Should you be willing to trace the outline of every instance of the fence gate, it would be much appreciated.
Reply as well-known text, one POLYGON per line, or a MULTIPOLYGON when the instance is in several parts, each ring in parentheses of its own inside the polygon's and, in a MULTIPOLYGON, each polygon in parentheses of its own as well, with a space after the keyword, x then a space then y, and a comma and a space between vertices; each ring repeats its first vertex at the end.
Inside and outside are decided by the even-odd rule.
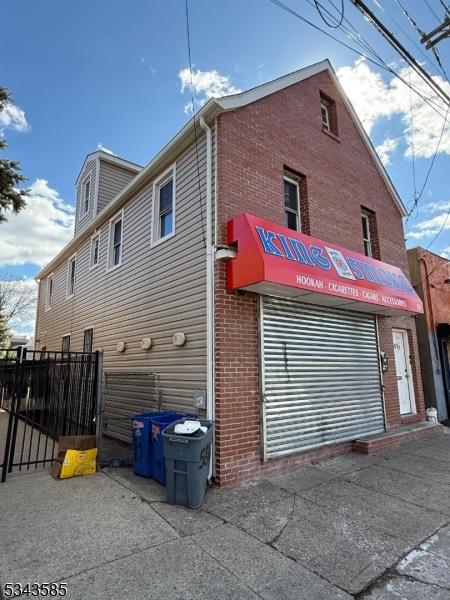
POLYGON ((97 397, 97 386, 99 363, 99 353, 32 351, 23 348, 11 350, 0 350, 0 468, 1 482, 5 481, 6 475, 14 470, 28 470, 52 464, 57 454, 57 442, 60 435, 96 435, 96 423, 98 414, 97 397))

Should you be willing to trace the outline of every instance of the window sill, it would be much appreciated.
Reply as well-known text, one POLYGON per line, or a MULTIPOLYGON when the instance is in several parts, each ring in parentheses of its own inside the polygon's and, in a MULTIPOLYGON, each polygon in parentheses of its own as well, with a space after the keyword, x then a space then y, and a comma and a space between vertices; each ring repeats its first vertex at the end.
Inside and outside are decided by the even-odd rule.
POLYGON ((106 272, 107 274, 112 272, 116 270, 122 266, 122 261, 116 265, 113 266, 106 269, 106 272))
POLYGON ((168 240, 174 237, 175 236, 175 232, 171 232, 173 233, 168 234, 165 236, 161 238, 160 238, 151 244, 151 248, 155 247, 168 240))
POLYGON ((322 128, 323 133, 324 133, 331 138, 337 142, 340 143, 340 140, 338 136, 331 132, 331 131, 324 128, 322 128))
POLYGON ((66 296, 66 300, 69 300, 73 298, 74 296, 74 294, 70 294, 72 295, 66 296))
POLYGON ((89 272, 95 269, 99 266, 99 263, 94 264, 96 265, 89 266, 88 270, 89 272))

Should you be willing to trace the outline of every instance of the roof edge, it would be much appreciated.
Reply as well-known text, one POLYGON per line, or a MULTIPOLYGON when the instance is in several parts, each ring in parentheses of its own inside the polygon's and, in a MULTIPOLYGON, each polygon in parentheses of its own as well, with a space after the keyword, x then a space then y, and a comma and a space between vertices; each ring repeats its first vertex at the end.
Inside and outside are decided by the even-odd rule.
MULTIPOLYGON (((221 112, 215 99, 211 98, 204 105, 178 132, 159 152, 128 184, 112 201, 108 203, 96 217, 62 248, 60 252, 45 266, 39 272, 35 277, 36 281, 42 279, 51 274, 64 259, 70 257, 74 252, 76 247, 87 239, 106 221, 117 213, 126 202, 131 194, 158 174, 161 168, 164 168, 165 163, 170 162, 172 154, 177 152, 177 147, 189 140, 190 136, 194 139, 194 121, 197 128, 200 118, 204 117, 206 121, 211 120, 221 112)), ((95 152, 85 158, 96 154, 95 152)))
POLYGON ((176 151, 177 146, 186 142, 193 133, 201 117, 208 121, 221 113, 242 107, 324 71, 328 71, 347 107, 374 161, 377 168, 402 216, 406 216, 407 211, 359 118, 348 97, 342 87, 328 58, 321 61, 293 72, 240 93, 220 98, 210 98, 198 112, 194 115, 190 119, 144 168, 140 166, 100 150, 87 155, 77 180, 78 182, 86 161, 90 158, 100 158, 111 162, 124 161, 136 169, 137 174, 123 190, 75 237, 36 275, 36 279, 41 279, 49 275, 64 258, 73 254, 74 248, 90 236, 106 220, 112 217, 125 203, 130 195, 148 180, 158 174, 158 168, 168 162, 176 151))
POLYGON ((240 93, 214 99, 223 110, 231 110, 242 107, 304 80, 326 70, 332 70, 332 66, 328 58, 318 62, 267 82, 240 93))
POLYGON ((91 153, 87 154, 84 160, 81 168, 77 178, 74 185, 78 185, 85 167, 86 163, 91 160, 101 159, 112 164, 118 165, 133 171, 137 173, 141 171, 144 167, 133 162, 118 156, 114 154, 111 154, 102 150, 98 150, 91 153))
POLYGON ((241 93, 216 99, 217 104, 225 111, 233 110, 247 105, 285 88, 300 82, 321 72, 328 71, 331 77, 347 107, 354 122, 374 161, 374 162, 403 218, 407 215, 407 211, 395 187, 378 155, 351 102, 344 90, 329 59, 327 58, 323 60, 273 80, 241 93))

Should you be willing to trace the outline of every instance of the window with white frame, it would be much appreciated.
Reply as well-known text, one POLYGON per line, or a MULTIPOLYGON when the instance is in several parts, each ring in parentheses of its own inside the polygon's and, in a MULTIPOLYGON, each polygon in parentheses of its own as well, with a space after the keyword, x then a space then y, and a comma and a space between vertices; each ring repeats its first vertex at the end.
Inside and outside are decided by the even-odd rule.
POLYGON ((90 175, 89 178, 88 178, 83 181, 81 190, 82 196, 81 201, 82 207, 81 214, 84 215, 89 211, 90 198, 91 182, 90 175))
POLYGON ((160 179, 155 182, 154 189, 153 212, 153 244, 174 234, 175 230, 175 171, 172 167, 170 170, 162 175, 160 179))
POLYGON ((91 269, 98 265, 99 261, 100 241, 100 233, 96 233, 91 239, 90 258, 90 267, 91 269))
POLYGON ((333 136, 338 137, 337 107, 335 100, 334 100, 322 92, 320 92, 320 101, 321 117, 322 129, 327 132, 333 134, 333 136))
POLYGON ((327 130, 328 132, 330 129, 330 122, 328 105, 323 101, 321 103, 321 112, 322 124, 323 128, 327 130))
POLYGON ((370 218, 368 214, 364 213, 361 214, 363 235, 364 251, 365 255, 372 258, 372 250, 370 230, 370 218))
POLYGON ((109 237, 108 266, 108 271, 121 265, 122 261, 123 237, 123 211, 119 215, 110 220, 109 237))
POLYGON ((67 299, 74 295, 75 291, 76 269, 76 257, 74 256, 69 260, 68 269, 67 294, 67 299))
POLYGON ((93 346, 93 328, 88 328, 84 330, 83 345, 83 352, 90 353, 92 352, 93 346))
POLYGON ((46 310, 48 310, 51 308, 53 299, 53 290, 54 284, 53 275, 51 275, 47 278, 46 293, 46 310))
POLYGON ((284 178, 284 196, 285 218, 285 226, 290 229, 297 231, 300 231, 300 213, 299 190, 299 182, 290 177, 286 176, 284 178))

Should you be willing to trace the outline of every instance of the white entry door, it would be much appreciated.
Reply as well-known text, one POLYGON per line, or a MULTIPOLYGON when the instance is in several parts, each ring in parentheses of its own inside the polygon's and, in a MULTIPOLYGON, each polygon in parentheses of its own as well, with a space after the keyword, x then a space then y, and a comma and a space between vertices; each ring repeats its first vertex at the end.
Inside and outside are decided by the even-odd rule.
POLYGON ((405 415, 415 413, 415 402, 410 359, 408 338, 406 330, 393 330, 393 342, 394 348, 396 373, 400 406, 400 414, 405 415))

